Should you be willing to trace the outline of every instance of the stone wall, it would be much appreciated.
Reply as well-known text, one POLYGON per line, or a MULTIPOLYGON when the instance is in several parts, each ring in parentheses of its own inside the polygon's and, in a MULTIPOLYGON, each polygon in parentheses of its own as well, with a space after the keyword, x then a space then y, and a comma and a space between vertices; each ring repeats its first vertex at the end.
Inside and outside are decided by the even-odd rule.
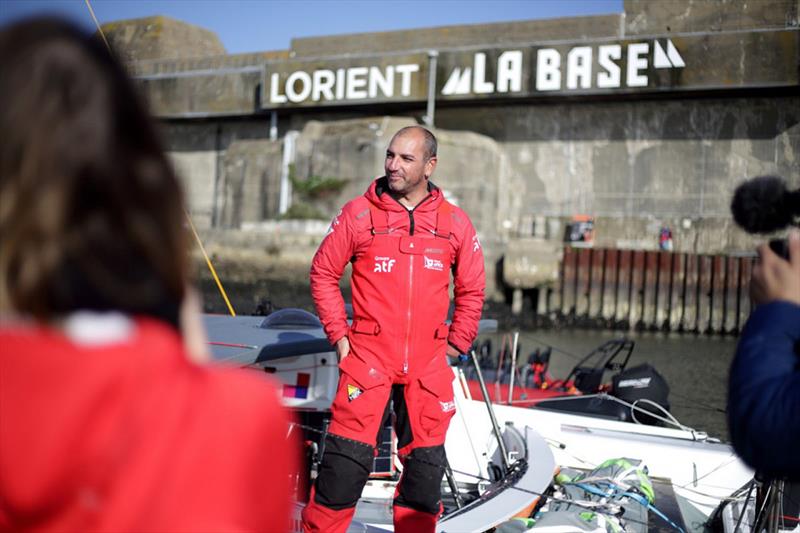
POLYGON ((731 0, 687 0, 679 1, 624 0, 625 20, 624 30, 626 35, 645 35, 688 32, 710 32, 773 28, 791 28, 800 25, 800 3, 796 0, 759 0, 753 1, 731 0))
POLYGON ((565 216, 584 213, 611 218, 728 218, 730 197, 735 187, 744 179, 758 175, 775 174, 784 176, 796 186, 800 184, 800 99, 793 97, 767 98, 715 98, 546 104, 525 106, 498 106, 439 110, 436 124, 445 129, 466 129, 481 133, 497 141, 507 156, 511 181, 519 186, 509 213, 522 217, 538 215, 565 216))
POLYGON ((226 50, 216 34, 206 29, 164 16, 154 16, 106 23, 101 26, 103 33, 108 41, 124 60, 131 62, 184 58, 190 58, 225 55, 226 50))
POLYGON ((500 46, 537 41, 607 37, 620 36, 624 19, 621 14, 565 18, 451 26, 382 32, 300 38, 291 39, 291 55, 296 58, 364 53, 365 49, 373 53, 460 47, 472 47, 477 43, 500 46))

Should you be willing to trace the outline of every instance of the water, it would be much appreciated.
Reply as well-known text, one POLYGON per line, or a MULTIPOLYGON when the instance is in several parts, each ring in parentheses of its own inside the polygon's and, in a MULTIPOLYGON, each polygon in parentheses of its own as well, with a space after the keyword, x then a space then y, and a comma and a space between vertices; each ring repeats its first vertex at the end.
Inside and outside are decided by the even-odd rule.
MULTIPOLYGON (((683 424, 727 441, 727 426, 724 412, 726 401, 728 372, 737 340, 730 336, 709 336, 673 333, 625 332, 625 336, 636 342, 628 367, 649 362, 665 377, 670 387, 671 413, 683 424)), ((520 332, 520 364, 527 360, 528 354, 538 347, 553 346, 549 373, 556 379, 564 378, 578 360, 603 342, 624 335, 618 331, 567 329, 532 329, 528 324, 520 332)), ((314 311, 306 279, 278 282, 268 279, 260 279, 256 282, 231 280, 229 276, 225 286, 237 312, 246 314, 254 312, 258 303, 268 297, 277 308, 292 306, 314 311)), ((227 313, 226 308, 213 282, 205 276, 201 276, 200 288, 204 296, 206 312, 227 313)), ((498 317, 502 323, 512 323, 508 318, 508 311, 506 307, 488 312, 487 318, 498 317)), ((494 352, 498 350, 502 336, 512 330, 505 329, 489 336, 493 339, 494 352)))
MULTIPOLYGON (((650 363, 664 376, 670 387, 671 413, 683 424, 727 441, 727 424, 724 412, 726 405, 728 373, 736 345, 736 338, 682 334, 644 333, 630 332, 623 335, 635 342, 628 368, 644 363, 650 363)), ((553 346, 549 370, 554 379, 564 378, 580 358, 605 341, 623 336, 620 332, 596 330, 540 330, 526 329, 519 332, 520 358, 524 362, 534 349, 553 346)), ((481 338, 492 338, 494 352, 499 349, 503 336, 513 332, 505 330, 481 338)))

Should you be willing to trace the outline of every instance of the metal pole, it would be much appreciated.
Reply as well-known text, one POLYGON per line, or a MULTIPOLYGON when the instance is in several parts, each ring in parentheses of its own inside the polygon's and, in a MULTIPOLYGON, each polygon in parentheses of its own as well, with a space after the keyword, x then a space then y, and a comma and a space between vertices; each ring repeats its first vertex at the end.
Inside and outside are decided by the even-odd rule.
POLYGON ((463 503, 459 492, 452 469, 446 456, 445 459, 445 472, 448 484, 451 490, 457 509, 461 509, 463 507, 463 503))
POLYGON ((277 115, 277 111, 273 110, 270 116, 270 123, 269 136, 270 140, 274 141, 278 138, 277 115))
POLYGON ((508 462, 508 453, 499 428, 483 377, 479 366, 477 357, 474 348, 470 352, 471 357, 476 369, 478 379, 483 397, 489 413, 493 431, 494 432, 498 442, 499 449, 501 453, 502 460, 505 471, 508 472, 510 466, 508 462))
POLYGON ((515 375, 516 371, 517 357, 517 348, 518 344, 519 332, 518 331, 514 333, 512 348, 512 353, 511 355, 512 359, 510 372, 509 390, 508 405, 511 405, 513 400, 513 394, 515 375))
POLYGON ((290 166, 295 160, 295 142, 300 133, 296 131, 288 131, 283 140, 283 149, 280 184, 279 207, 279 214, 285 214, 291 205, 292 187, 290 176, 290 166))
POLYGON ((435 101, 436 95, 436 72, 439 52, 435 50, 429 50, 428 54, 429 60, 429 75, 428 82, 427 105, 426 114, 423 118, 426 125, 430 128, 434 128, 435 101))

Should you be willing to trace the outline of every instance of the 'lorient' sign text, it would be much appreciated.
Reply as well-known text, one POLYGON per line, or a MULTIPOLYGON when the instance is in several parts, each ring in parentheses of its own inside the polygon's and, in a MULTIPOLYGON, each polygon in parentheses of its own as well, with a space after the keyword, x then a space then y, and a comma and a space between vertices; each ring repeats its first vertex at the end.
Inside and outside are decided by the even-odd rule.
MULTIPOLYGON (((775 31, 645 39, 460 51, 440 51, 436 60, 436 100, 506 99, 546 97, 552 95, 625 93, 791 85, 798 85, 797 62, 797 31, 775 31), (745 48, 770 49, 769 60, 758 54, 730 54, 729 50, 745 48)), ((427 99, 431 59, 424 53, 402 55, 371 56, 303 61, 274 62, 267 65, 264 72, 261 102, 264 109, 292 106, 319 106, 419 102, 427 99)))

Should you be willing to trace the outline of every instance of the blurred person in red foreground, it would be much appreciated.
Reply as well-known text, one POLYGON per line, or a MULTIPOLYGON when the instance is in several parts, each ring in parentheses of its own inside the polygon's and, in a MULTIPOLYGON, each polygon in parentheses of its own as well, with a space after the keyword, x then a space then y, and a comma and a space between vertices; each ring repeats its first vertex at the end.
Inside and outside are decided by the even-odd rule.
POLYGON ((155 134, 154 127, 127 76, 101 40, 56 19, 34 19, 0 31, 0 102, 0 291, 0 531, 286 531, 289 525, 291 476, 296 468, 295 448, 287 438, 289 416, 280 404, 277 388, 263 377, 240 369, 211 368, 198 365, 206 351, 197 299, 188 288, 188 241, 184 224, 183 193, 155 134))

